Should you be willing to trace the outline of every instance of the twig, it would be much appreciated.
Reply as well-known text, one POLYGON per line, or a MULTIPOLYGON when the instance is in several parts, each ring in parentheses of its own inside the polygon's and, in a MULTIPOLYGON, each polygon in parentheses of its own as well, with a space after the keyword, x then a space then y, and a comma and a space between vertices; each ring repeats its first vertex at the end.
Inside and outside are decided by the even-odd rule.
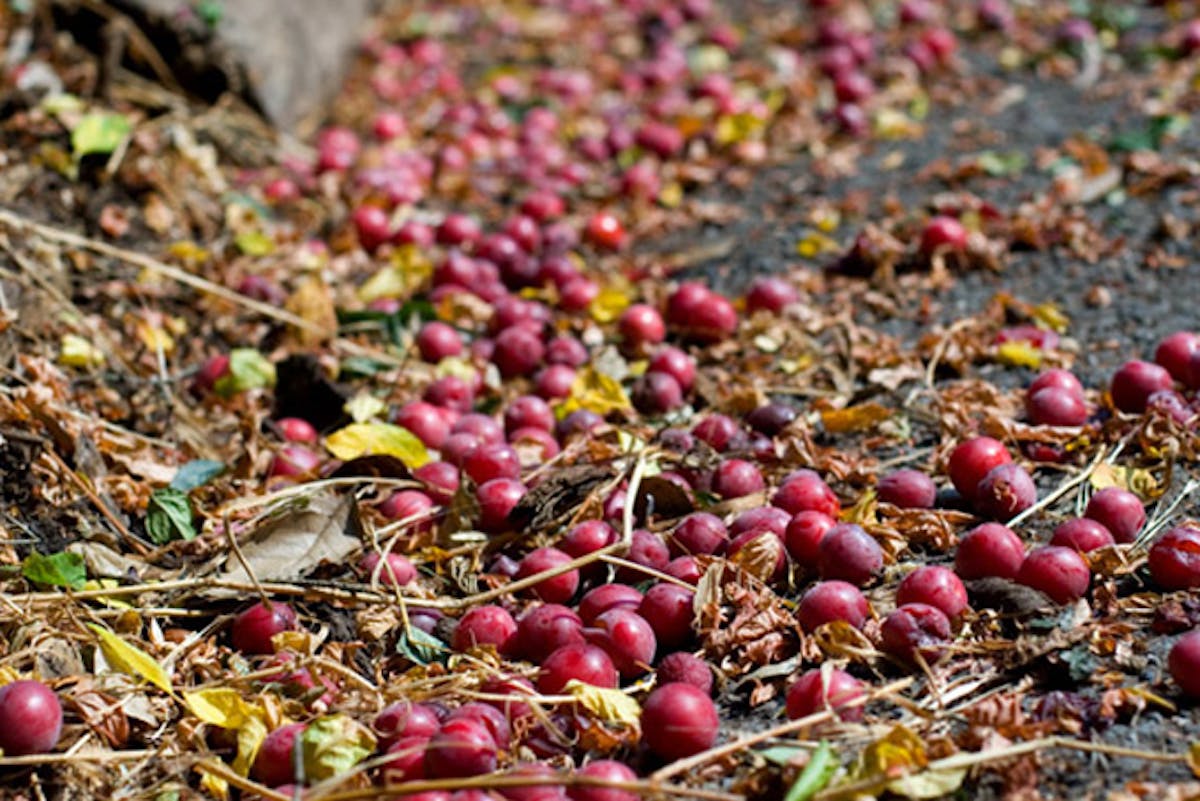
POLYGON ((693 771, 705 763, 731 755, 768 740, 831 720, 839 714, 839 710, 858 707, 880 698, 900 691, 912 685, 916 679, 912 677, 906 677, 883 686, 870 693, 840 704, 838 710, 827 709, 715 747, 667 765, 650 776, 652 780, 661 781, 681 773, 693 771))
POLYGON ((80 753, 65 753, 35 754, 20 756, 0 757, 0 767, 9 767, 32 766, 59 764, 67 764, 75 762, 118 762, 133 761, 160 756, 160 751, 153 750, 129 750, 99 751, 80 753))
POLYGON ((95 239, 38 223, 7 209, 0 209, 0 224, 16 233, 31 234, 44 240, 64 246, 86 250, 116 259, 187 286, 202 293, 214 296, 251 310, 269 318, 315 333, 325 333, 322 327, 290 312, 257 300, 144 254, 111 245, 95 239))
POLYGON ((1104 459, 1107 453, 1105 449, 1101 448, 1091 462, 1074 477, 1060 485, 1056 489, 1033 505, 1008 521, 1005 525, 1010 528, 1014 528, 1023 522, 1054 503, 1060 498, 1076 487, 1087 481, 1104 459))
POLYGON ((223 520, 223 529, 231 549, 239 563, 246 572, 247 576, 260 597, 262 603, 268 610, 272 608, 269 595, 264 591, 262 586, 242 551, 233 532, 231 522, 227 514, 223 520))
POLYGON ((683 798, 693 798, 702 801, 743 801, 744 795, 725 792, 662 784, 652 779, 648 781, 614 781, 592 776, 566 773, 552 776, 491 774, 466 778, 421 780, 312 796, 311 801, 354 801, 407 795, 438 790, 449 791, 478 788, 489 789, 508 787, 564 786, 581 786, 603 788, 646 796, 667 795, 683 798))

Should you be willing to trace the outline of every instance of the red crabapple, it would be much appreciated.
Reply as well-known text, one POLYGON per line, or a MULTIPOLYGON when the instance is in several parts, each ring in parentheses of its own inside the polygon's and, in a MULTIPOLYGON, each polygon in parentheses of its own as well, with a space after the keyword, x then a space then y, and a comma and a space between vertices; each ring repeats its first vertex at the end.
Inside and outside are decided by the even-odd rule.
POLYGON ((1114 539, 1111 533, 1099 522, 1086 517, 1069 519, 1058 525, 1054 530, 1050 541, 1050 545, 1068 547, 1084 553, 1113 544, 1114 539))
POLYGON ((676 650, 692 637, 693 602, 694 592, 674 584, 660 583, 652 586, 647 590, 637 611, 651 626, 654 631, 659 647, 665 650, 676 650))
POLYGON ((1090 568, 1077 551, 1071 548, 1048 545, 1033 550, 1026 556, 1016 577, 1017 582, 1042 592, 1060 605, 1076 601, 1085 594, 1090 583, 1090 568))
POLYGON ((788 477, 779 488, 771 499, 771 504, 781 508, 794 516, 803 511, 817 511, 836 519, 840 513, 840 502, 832 490, 816 472, 809 470, 800 470, 788 477))
POLYGON ((917 470, 903 469, 892 472, 880 480, 876 487, 878 500, 903 508, 916 509, 928 509, 935 505, 937 493, 936 485, 928 475, 917 470))
MULTIPOLYGON (((578 589, 580 578, 578 569, 572 569, 558 575, 544 579, 533 585, 530 589, 539 599, 549 603, 562 603, 570 600, 578 589)), ((573 560, 569 555, 554 547, 542 547, 532 551, 522 559, 515 579, 521 580, 559 567, 573 560)))
POLYGON ((1145 509, 1139 497, 1131 491, 1118 487, 1108 487, 1095 492, 1090 499, 1085 510, 1085 517, 1096 520, 1108 529, 1117 543, 1129 543, 1134 541, 1146 520, 1145 509))
POLYGON ((990 437, 976 437, 960 444, 951 452, 947 470, 952 483, 961 496, 972 502, 980 482, 996 466, 1011 462, 1011 457, 1003 443, 990 437))
POLYGON ((829 530, 837 524, 835 519, 822 512, 807 510, 799 513, 791 519, 785 533, 785 544, 788 552, 794 562, 801 568, 810 573, 816 572, 820 543, 829 530))
POLYGON ((943 652, 942 646, 950 639, 950 624, 946 615, 936 607, 920 603, 903 604, 887 616, 880 628, 881 650, 904 662, 915 662, 917 653, 928 662, 936 661, 943 652))
POLYGON ((0 746, 5 756, 19 756, 52 752, 61 734, 63 719, 61 704, 56 694, 44 684, 35 680, 17 680, 0 687, 0 746))
POLYGON ((897 587, 896 600, 898 605, 915 604, 924 604, 937 608, 951 620, 956 619, 968 606, 968 596, 960 577, 946 567, 932 565, 926 565, 918 568, 904 578, 897 587))
POLYGON ((710 748, 716 741, 720 725, 716 708, 709 696, 697 687, 686 683, 668 683, 656 688, 644 702, 641 719, 642 739, 654 754, 665 760, 682 759, 710 748))
POLYGON ((1168 668, 1174 680, 1184 694, 1192 698, 1200 698, 1200 630, 1193 630, 1183 635, 1172 647, 1168 656, 1168 668))
POLYGON ((566 645, 551 653, 542 661, 537 686, 539 692, 545 694, 557 694, 563 691, 570 680, 577 680, 600 688, 614 688, 618 686, 618 674, 609 655, 601 648, 587 644, 566 645))
POLYGON ((1110 391, 1114 405, 1122 412, 1137 414, 1145 410, 1149 397, 1156 391, 1173 388, 1172 375, 1160 365, 1139 360, 1131 360, 1122 365, 1113 375, 1110 385, 1110 391))
POLYGON ((1181 331, 1169 335, 1159 342, 1155 352, 1154 361, 1166 370, 1177 381, 1187 384, 1190 378, 1190 364, 1196 353, 1200 353, 1200 335, 1190 331, 1181 331))
POLYGON ((821 669, 813 669, 801 675, 789 688, 786 695, 786 709, 788 717, 794 720, 810 716, 829 708, 837 711, 837 717, 844 721, 854 722, 862 719, 863 713, 862 706, 841 708, 846 704, 856 700, 864 695, 862 683, 844 671, 837 669, 827 672, 821 669))
POLYGON ((760 491, 766 486, 762 476, 757 466, 750 462, 739 459, 729 459, 724 461, 718 466, 713 475, 712 488, 715 493, 726 499, 743 497, 760 491))
POLYGON ((463 615, 456 625, 452 639, 453 648, 458 651, 465 651, 478 645, 489 644, 495 646, 498 653, 505 655, 511 653, 515 644, 517 625, 509 612, 500 606, 486 605, 473 608, 463 615))
POLYGON ((796 614, 799 623, 805 631, 812 632, 825 623, 841 620, 846 622, 855 628, 861 628, 870 612, 866 598, 859 589, 852 584, 842 581, 833 580, 818 582, 802 596, 796 614))
POLYGON ((1082 397, 1058 387, 1045 387, 1028 395, 1026 402, 1026 411, 1031 421, 1036 425, 1063 426, 1080 426, 1088 419, 1088 406, 1082 397))
POLYGON ((643 617, 628 609, 614 608, 604 612, 595 618, 589 628, 584 632, 589 642, 603 649, 610 657, 622 677, 631 678, 642 675, 653 661, 658 646, 653 630, 643 617))
POLYGON ((877 541, 860 526, 850 523, 842 523, 834 526, 823 536, 818 546, 818 572, 823 580, 841 580, 860 586, 869 582, 879 573, 883 565, 883 551, 877 541))
POLYGON ((271 601, 269 606, 257 603, 238 614, 231 623, 231 643, 236 650, 244 654, 270 654, 274 652, 272 638, 277 634, 297 628, 297 616, 289 604, 271 601))
POLYGON ((1200 530, 1189 526, 1178 526, 1167 531, 1154 543, 1149 552, 1148 563, 1152 579, 1159 586, 1167 590, 1179 590, 1200 587, 1200 530))
POLYGON ((998 523, 985 523, 968 532, 959 541, 955 557, 955 571, 961 579, 970 580, 988 577, 1013 578, 1017 576, 1025 557, 1024 546, 1019 537, 1010 529, 998 523))
POLYGON ((544 604, 528 610, 518 621, 515 650, 518 655, 536 664, 541 663, 547 655, 561 647, 574 644, 584 644, 583 625, 579 615, 567 607, 557 604, 544 604))
POLYGON ((691 684, 711 696, 713 685, 713 678, 712 669, 706 661, 687 652, 681 651, 671 653, 663 657, 659 662, 656 669, 656 677, 659 684, 681 682, 691 684))
POLYGON ((974 504, 983 514, 998 520, 1006 521, 1034 505, 1037 500, 1037 491, 1032 479, 1022 466, 1010 462, 993 467, 979 483, 974 494, 974 504))

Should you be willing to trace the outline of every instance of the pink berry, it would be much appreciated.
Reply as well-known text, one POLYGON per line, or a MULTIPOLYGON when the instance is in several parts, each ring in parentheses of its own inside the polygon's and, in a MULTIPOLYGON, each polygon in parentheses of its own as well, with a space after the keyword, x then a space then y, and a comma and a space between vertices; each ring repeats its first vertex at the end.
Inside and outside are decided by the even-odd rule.
POLYGON ((698 688, 706 694, 711 695, 713 684, 713 678, 712 669, 706 661, 687 652, 680 651, 668 654, 659 661, 656 672, 657 681, 660 685, 678 682, 690 684, 698 688))
POLYGON ((728 531, 723 522, 717 516, 704 512, 696 512, 686 517, 676 528, 672 535, 671 542, 677 553, 684 554, 711 554, 722 555, 728 547, 728 531))
POLYGON ((462 464, 463 472, 479 485, 500 478, 509 479, 518 479, 521 471, 520 459, 514 448, 507 444, 482 443, 467 453, 462 464))
MULTIPOLYGON (((533 585, 530 589, 538 598, 549 603, 564 603, 573 597, 579 586, 580 577, 578 569, 572 569, 564 573, 543 580, 533 585)), ((542 547, 530 552, 521 560, 516 579, 521 580, 561 566, 570 562, 572 557, 558 549, 551 547, 542 547)))
POLYGON ((433 734, 423 736, 407 736, 392 740, 385 748, 385 760, 381 766, 381 776, 386 783, 399 783, 407 781, 418 781, 425 778, 425 756, 433 734))
POLYGON ((583 623, 589 626, 601 615, 611 610, 620 609, 636 611, 642 602, 643 594, 635 588, 625 584, 602 584, 587 592, 582 598, 578 606, 578 614, 583 623))
POLYGON ((659 311, 652 306, 645 304, 634 304, 626 309, 621 315, 618 321, 618 330, 625 343, 635 350, 662 342, 666 334, 665 324, 659 311))
POLYGON ((745 298, 747 312, 766 311, 775 314, 779 314, 788 306, 796 302, 799 296, 794 286, 780 278, 767 276, 756 279, 750 286, 745 298))
POLYGON ((861 586, 871 581, 882 569, 884 559, 882 549, 876 540, 859 525, 851 523, 841 523, 831 528, 820 541, 818 548, 818 572, 823 580, 840 580, 861 586))
MULTIPOLYGON (((639 801, 639 795, 633 792, 602 785, 572 785, 566 789, 567 797, 572 801, 639 801)), ((635 782, 638 775, 629 767, 622 763, 611 760, 599 760, 588 764, 578 771, 578 775, 609 782, 635 782)))
POLYGON ((63 722, 62 708, 57 695, 47 686, 36 680, 17 680, 0 687, 0 746, 5 756, 18 756, 51 752, 59 741, 63 722))
POLYGON ((298 478, 311 475, 320 466, 321 458, 317 453, 301 445, 289 444, 280 448, 274 456, 268 469, 269 475, 298 478))
POLYGON ((715 451, 722 452, 728 449, 736 436, 740 433, 740 429, 736 421, 724 414, 710 414, 694 426, 693 431, 694 436, 710 445, 715 451))
POLYGON ((269 733, 263 741, 254 760, 251 770, 251 776, 261 783, 270 787, 276 787, 293 781, 295 775, 293 754, 297 746, 296 741, 308 726, 304 723, 292 723, 277 728, 269 733))
POLYGON ((675 378, 667 373, 651 371, 643 375, 635 382, 631 395, 631 399, 635 407, 644 414, 651 415, 663 414, 683 405, 683 392, 675 378))
POLYGON ((602 649, 589 644, 565 645, 543 659, 537 685, 539 692, 545 694, 555 694, 563 692, 568 682, 574 680, 602 688, 615 688, 618 684, 618 674, 609 655, 602 649))
POLYGON ((937 252, 946 251, 961 251, 965 249, 967 242, 967 231, 960 221, 955 218, 946 216, 937 216, 930 219, 922 233, 920 247, 921 252, 926 255, 932 255, 937 252))
POLYGON ((786 709, 788 717, 794 720, 807 717, 831 708, 837 711, 837 717, 844 721, 852 722, 861 720, 863 715, 862 707, 841 708, 846 704, 856 700, 864 695, 863 684, 844 671, 837 669, 827 672, 821 669, 815 669, 802 674, 789 688, 786 695, 786 709))
POLYGON ((650 360, 647 371, 665 373, 673 377, 678 384, 682 392, 686 394, 691 389, 695 379, 696 369, 694 360, 685 352, 673 346, 664 346, 658 350, 650 360))
POLYGON ((652 627, 640 616, 629 609, 613 608, 597 616, 585 633, 588 641, 606 652, 622 677, 633 678, 644 674, 653 660, 658 646, 652 627))
POLYGON ((998 523, 986 523, 973 529, 963 536, 958 545, 955 558, 955 571, 961 579, 969 580, 989 577, 1016 578, 1025 557, 1024 546, 1019 537, 1010 529, 998 523))
POLYGON ((543 604, 528 611, 519 619, 515 645, 517 655, 535 663, 540 663, 552 652, 564 646, 585 643, 582 620, 574 611, 558 604, 543 604))
POLYGON ((364 555, 359 565, 360 572, 370 580, 375 580, 376 576, 381 585, 392 587, 402 587, 410 583, 416 576, 416 569, 408 558, 400 554, 394 553, 388 553, 385 560, 377 551, 371 551, 364 555))
POLYGON ((918 654, 929 663, 937 660, 943 652, 942 646, 950 639, 950 624, 946 615, 939 608, 919 603, 911 603, 900 606, 886 617, 880 629, 881 648, 884 652, 906 663, 915 662, 918 654))
POLYGON ((1037 425, 1062 426, 1081 426, 1088 418, 1088 407, 1082 397, 1057 387, 1046 387, 1028 395, 1026 402, 1026 410, 1031 422, 1037 425))
POLYGON ((464 349, 460 334, 453 327, 438 321, 429 321, 423 326, 417 336, 416 342, 422 358, 427 362, 436 363, 445 358, 460 355, 464 349))
POLYGON ((1154 543, 1149 552, 1148 562, 1151 576, 1156 584, 1166 590, 1179 590, 1200 587, 1200 530, 1187 526, 1178 526, 1167 531, 1154 543))
POLYGON ((421 440, 427 447, 440 449, 445 443, 451 429, 451 422, 444 409, 424 401, 411 401, 397 410, 394 420, 395 424, 404 428, 421 440))
POLYGON ((880 480, 876 487, 877 495, 880 501, 903 508, 916 509, 928 509, 935 505, 937 493, 936 485, 929 476, 917 470, 903 469, 891 473, 880 480))
POLYGON ((372 253, 391 238, 390 221, 389 215, 381 208, 374 206, 360 206, 353 212, 352 219, 358 235, 359 241, 363 248, 372 253))
POLYGON ((1026 556, 1016 577, 1018 582, 1042 592, 1059 604, 1066 604, 1081 598, 1086 592, 1090 583, 1090 569, 1078 552, 1071 548, 1049 545, 1035 549, 1026 556))
POLYGON ((1085 390, 1078 378, 1068 370, 1056 368, 1044 371, 1037 376, 1027 389, 1027 394, 1031 396, 1042 389, 1055 388, 1069 393, 1077 397, 1082 398, 1085 390))
POLYGON ((489 644, 494 646, 501 655, 510 654, 515 644, 517 625, 509 612, 502 607, 487 605, 471 609, 461 618, 455 628, 453 636, 453 647, 458 651, 465 651, 478 645, 489 644))
POLYGON ((785 533, 785 543, 788 553, 796 564, 802 569, 812 573, 817 570, 820 543, 825 536, 837 523, 835 519, 822 512, 807 510, 799 513, 792 518, 785 533))
POLYGON ((775 437, 795 421, 797 415, 795 410, 790 406, 780 403, 769 403, 755 409, 745 416, 746 423, 754 430, 768 437, 775 437))
POLYGON ((697 687, 684 683, 669 683, 656 688, 645 701, 642 712, 641 725, 643 740, 653 753, 665 760, 682 759, 710 748, 716 741, 720 725, 716 708, 709 696, 697 687))
POLYGON ((755 464, 739 459, 729 459, 724 461, 717 467, 713 477, 712 488, 715 493, 726 499, 743 497, 764 490, 765 484, 761 473, 755 464))
POLYGON ((411 737, 429 738, 436 732, 441 724, 434 708, 423 704, 415 704, 408 701, 398 701, 384 708, 373 720, 371 726, 383 746, 402 738, 411 737))
POLYGON ((515 326, 504 329, 496 338, 492 360, 504 378, 512 378, 525 375, 531 375, 541 363, 544 355, 544 347, 539 336, 524 326, 515 326))
POLYGON ((231 643, 236 650, 247 655, 275 653, 272 638, 277 634, 297 628, 297 616, 289 605, 279 602, 271 602, 269 607, 261 603, 257 603, 238 614, 231 623, 231 643))
POLYGON ((953 571, 941 566, 927 565, 918 568, 904 578, 897 587, 896 601, 898 605, 917 604, 925 604, 938 609, 951 620, 958 618, 968 607, 968 598, 966 590, 960 578, 953 571))
POLYGON ((492 773, 496 769, 498 745, 485 722, 475 718, 467 717, 454 720, 447 720, 430 740, 424 763, 426 775, 433 778, 459 778, 492 773))
POLYGON ((1182 636, 1172 647, 1168 656, 1168 668, 1174 680, 1184 694, 1192 698, 1200 698, 1200 630, 1194 630, 1182 636))
POLYGON ((1117 543, 1129 543, 1134 541, 1146 520, 1145 509, 1139 497, 1128 490, 1118 487, 1108 487, 1095 492, 1089 501, 1085 510, 1085 516, 1102 524, 1108 529, 1117 543))
POLYGON ((801 470, 786 479, 772 498, 771 503, 793 515, 798 514, 803 511, 817 511, 835 519, 839 516, 841 508, 839 500, 832 490, 818 474, 810 470, 801 470))
POLYGON ((311 423, 303 419, 295 417, 277 419, 274 424, 283 438, 289 442, 303 444, 315 444, 319 437, 318 433, 311 423))
POLYGON ((959 494, 969 501, 974 501, 976 491, 981 481, 994 467, 1011 462, 1011 457, 1003 443, 989 437, 976 437, 960 444, 951 452, 947 470, 953 484, 959 494))
POLYGON ((1111 533, 1100 523, 1089 518, 1075 518, 1062 522, 1054 530, 1049 544, 1071 548, 1084 553, 1113 544, 1114 539, 1111 533))
POLYGON ((981 513, 998 520, 1006 521, 1035 504, 1037 500, 1037 491, 1032 479, 1022 466, 1010 462, 993 467, 980 482, 974 493, 974 504, 981 513))
POLYGON ((859 589, 852 584, 837 580, 821 581, 809 589, 802 597, 796 613, 798 621, 803 629, 808 632, 813 632, 822 625, 834 621, 845 621, 855 628, 861 628, 870 612, 866 598, 859 589))
POLYGON ((671 650, 679 648, 692 637, 693 604, 694 592, 674 584, 661 583, 650 586, 636 612, 651 625, 660 648, 671 650))
POLYGON ((1200 352, 1200 335, 1189 331, 1181 331, 1170 335, 1160 341, 1155 352, 1154 361, 1166 370, 1177 381, 1188 384, 1191 376, 1191 363, 1196 354, 1200 352))
POLYGON ((735 536, 751 531, 770 531, 782 539, 792 518, 785 510, 771 506, 753 508, 742 513, 737 517, 729 528, 729 534, 735 536))
POLYGON ((508 478, 498 478, 487 481, 475 490, 480 510, 478 524, 480 531, 498 533, 507 529, 509 515, 527 491, 526 486, 517 480, 508 478))
POLYGON ((606 250, 618 250, 624 246, 627 236, 623 225, 617 217, 610 212, 597 212, 587 220, 585 235, 587 240, 597 247, 606 250))
POLYGON ((1139 360, 1132 360, 1122 365, 1113 375, 1110 386, 1110 391, 1114 405, 1122 412, 1137 414, 1145 410, 1148 399, 1156 391, 1173 388, 1173 381, 1170 373, 1160 365, 1139 360))

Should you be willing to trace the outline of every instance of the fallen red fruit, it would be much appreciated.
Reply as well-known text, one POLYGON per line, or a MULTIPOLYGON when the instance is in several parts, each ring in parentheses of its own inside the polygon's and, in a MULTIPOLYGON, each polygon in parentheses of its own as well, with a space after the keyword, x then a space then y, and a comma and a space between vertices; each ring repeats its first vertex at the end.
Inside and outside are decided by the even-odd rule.
POLYGON ((659 757, 666 760, 677 760, 696 754, 709 748, 716 742, 720 724, 716 708, 709 696, 697 687, 684 683, 668 683, 655 689, 646 700, 642 708, 641 725, 643 741, 659 757))
POLYGON ((1146 520, 1145 508, 1138 496, 1131 491, 1118 487, 1109 487, 1100 490, 1093 494, 1085 509, 1085 517, 1098 521, 1108 529, 1117 543, 1129 543, 1134 541, 1146 520))
POLYGON ((272 638, 279 633, 295 629, 297 625, 297 616, 289 605, 279 602, 270 602, 269 606, 258 603, 238 614, 231 623, 231 641, 234 648, 245 655, 270 654, 274 652, 272 638))
POLYGON ((1193 630, 1182 636, 1171 648, 1168 658, 1168 666, 1172 677, 1183 693, 1192 698, 1200 698, 1200 630, 1193 630))
POLYGON ((968 580, 988 577, 1015 578, 1025 557, 1024 546, 1019 537, 1010 529, 998 523, 986 523, 970 531, 960 540, 955 557, 955 571, 960 578, 968 580))
POLYGON ((1149 550, 1148 563, 1152 579, 1159 586, 1167 590, 1179 590, 1200 587, 1200 530, 1187 526, 1180 526, 1171 529, 1162 535, 1149 550))
POLYGON ((1042 592, 1059 604, 1067 604, 1079 599, 1086 593, 1090 582, 1090 570, 1087 564, 1075 549, 1050 545, 1035 549, 1027 555, 1016 577, 1017 582, 1042 592))
POLYGON ((969 501, 974 501, 976 491, 981 481, 991 470, 999 465, 1011 462, 1011 457, 1003 443, 990 437, 976 437, 960 444, 951 453, 948 464, 948 474, 956 490, 969 501))
POLYGON ((57 696, 49 687, 36 680, 17 680, 0 687, 0 748, 5 756, 18 756, 43 753, 53 750, 61 735, 63 720, 62 708, 57 696))
POLYGON ((843 709, 846 704, 856 700, 864 694, 862 683, 844 671, 836 669, 827 672, 821 669, 813 669, 801 675, 788 690, 786 696, 786 709, 788 717, 794 720, 806 717, 828 709, 836 710, 836 717, 849 722, 860 721, 864 715, 862 705, 843 709))

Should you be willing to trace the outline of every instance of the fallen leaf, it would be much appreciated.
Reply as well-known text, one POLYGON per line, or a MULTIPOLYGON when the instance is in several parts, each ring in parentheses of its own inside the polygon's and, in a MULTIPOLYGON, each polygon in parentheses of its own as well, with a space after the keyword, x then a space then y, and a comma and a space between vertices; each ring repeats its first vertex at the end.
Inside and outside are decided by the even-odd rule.
POLYGON ((329 435, 326 439, 326 448, 342 461, 369 455, 389 455, 398 458, 410 469, 420 468, 430 460, 423 442, 404 427, 378 421, 353 423, 329 435))
POLYGON ((375 751, 376 739, 368 728, 346 715, 339 714, 318 718, 310 722, 299 738, 305 777, 310 780, 321 781, 349 772, 353 767, 375 751))
POLYGON ((118 671, 137 678, 141 678, 169 693, 173 691, 169 676, 153 657, 136 647, 129 644, 112 632, 96 624, 90 623, 86 624, 99 638, 101 651, 108 665, 118 671))
POLYGON ((95 112, 82 116, 71 132, 72 151, 76 159, 93 154, 110 154, 119 147, 132 130, 132 122, 124 115, 116 113, 95 112))
POLYGON ((572 678, 565 686, 567 693, 577 698, 582 706, 605 721, 622 723, 633 726, 639 723, 641 712, 639 702, 624 691, 616 688, 602 688, 572 678))
POLYGON ((823 426, 829 433, 854 433, 866 431, 892 416, 894 411, 876 402, 868 402, 843 409, 823 412, 821 416, 823 426))

